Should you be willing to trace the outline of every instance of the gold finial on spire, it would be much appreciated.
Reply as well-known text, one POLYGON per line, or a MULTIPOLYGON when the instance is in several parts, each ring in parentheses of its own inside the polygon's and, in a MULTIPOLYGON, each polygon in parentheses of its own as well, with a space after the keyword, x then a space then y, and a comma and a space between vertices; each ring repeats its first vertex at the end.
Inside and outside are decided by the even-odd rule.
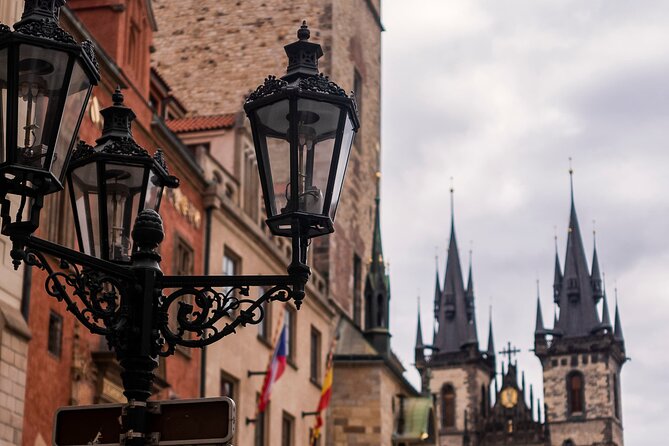
POLYGON ((573 175, 574 171, 572 165, 572 158, 570 157, 568 158, 569 162, 569 166, 570 184, 570 188, 572 205, 573 205, 574 199, 574 194, 573 175))

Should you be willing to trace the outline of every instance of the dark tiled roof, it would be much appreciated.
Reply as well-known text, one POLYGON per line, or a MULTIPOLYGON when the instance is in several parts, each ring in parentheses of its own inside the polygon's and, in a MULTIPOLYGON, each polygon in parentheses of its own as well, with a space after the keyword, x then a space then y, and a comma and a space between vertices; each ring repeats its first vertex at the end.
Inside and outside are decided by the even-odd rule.
POLYGON ((236 114, 224 114, 220 115, 198 116, 175 119, 166 121, 169 128, 175 133, 183 133, 200 131, 232 128, 235 124, 236 118, 236 114))

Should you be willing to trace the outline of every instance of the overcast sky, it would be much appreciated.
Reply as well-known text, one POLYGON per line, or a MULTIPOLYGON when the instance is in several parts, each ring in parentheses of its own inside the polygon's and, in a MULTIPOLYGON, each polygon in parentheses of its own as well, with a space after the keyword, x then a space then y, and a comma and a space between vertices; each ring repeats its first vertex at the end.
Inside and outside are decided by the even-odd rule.
POLYGON ((406 365, 413 383, 418 383, 413 364, 416 297, 421 294, 424 337, 430 339, 435 268, 435 246, 439 256, 439 271, 443 278, 449 227, 449 178, 454 176, 456 231, 463 263, 472 241, 479 340, 487 340, 488 307, 492 302, 495 339, 498 351, 508 340, 523 350, 518 362, 536 389, 542 389, 540 363, 532 354, 537 278, 547 326, 552 322, 552 287, 555 226, 561 261, 564 257, 569 211, 568 157, 573 157, 576 208, 590 262, 592 251, 592 226, 596 219, 598 252, 613 313, 614 283, 617 287, 628 355, 633 359, 622 368, 623 410, 626 446, 664 446, 669 399, 669 187, 669 2, 665 0, 493 0, 487 2, 468 0, 383 0, 383 142, 382 225, 385 254, 390 264, 392 291, 391 319, 394 348, 406 365))

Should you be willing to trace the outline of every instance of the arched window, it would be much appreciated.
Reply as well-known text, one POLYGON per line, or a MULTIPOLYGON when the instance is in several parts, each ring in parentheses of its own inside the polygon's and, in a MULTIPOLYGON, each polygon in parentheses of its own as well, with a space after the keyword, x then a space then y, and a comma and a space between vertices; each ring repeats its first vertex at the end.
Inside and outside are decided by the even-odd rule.
POLYGON ((481 399, 480 403, 481 407, 480 408, 480 412, 481 416, 486 416, 487 412, 487 394, 485 385, 481 385, 481 399))
POLYGON ((367 291, 365 293, 365 329, 369 329, 373 328, 374 315, 373 310, 373 296, 371 292, 367 291))
POLYGON ((450 428, 455 427, 455 391, 452 385, 446 384, 442 387, 441 396, 441 402, 442 428, 450 428))
POLYGON ((574 442, 570 439, 563 441, 563 446, 575 446, 574 442))
POLYGON ((574 371, 567 375, 567 385, 568 407, 568 411, 569 415, 577 415, 582 414, 585 410, 585 399, 584 394, 585 381, 582 373, 574 371))
POLYGON ((619 392, 619 385, 617 377, 617 374, 614 372, 612 375, 613 390, 614 400, 614 414, 616 418, 620 419, 620 415, 619 392))

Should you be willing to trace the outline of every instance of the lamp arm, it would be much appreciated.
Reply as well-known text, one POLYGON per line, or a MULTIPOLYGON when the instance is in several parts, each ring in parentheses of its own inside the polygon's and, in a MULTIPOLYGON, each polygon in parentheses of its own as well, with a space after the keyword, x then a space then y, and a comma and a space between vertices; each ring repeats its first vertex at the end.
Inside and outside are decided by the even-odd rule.
POLYGON ((25 246, 33 252, 40 252, 44 254, 56 257, 69 263, 80 265, 87 269, 91 269, 122 280, 134 281, 135 277, 129 268, 85 254, 80 252, 40 238, 32 236, 28 236, 25 241, 25 246))

